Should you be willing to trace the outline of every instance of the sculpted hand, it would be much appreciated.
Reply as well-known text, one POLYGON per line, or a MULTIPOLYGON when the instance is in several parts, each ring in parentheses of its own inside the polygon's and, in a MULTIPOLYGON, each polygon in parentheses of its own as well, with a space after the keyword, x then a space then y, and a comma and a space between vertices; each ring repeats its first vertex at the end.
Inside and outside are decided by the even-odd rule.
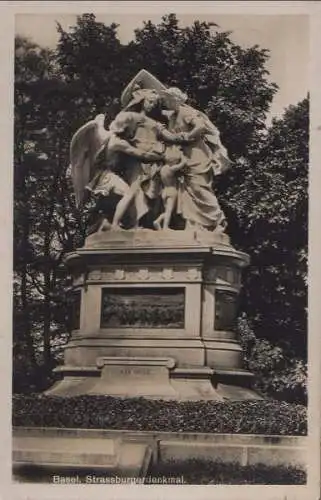
POLYGON ((162 160, 163 156, 162 154, 154 152, 145 152, 143 156, 146 161, 158 161, 162 160))
POLYGON ((184 132, 180 133, 178 137, 179 137, 179 141, 182 142, 191 142, 191 140, 194 140, 189 137, 189 133, 187 132, 184 132))

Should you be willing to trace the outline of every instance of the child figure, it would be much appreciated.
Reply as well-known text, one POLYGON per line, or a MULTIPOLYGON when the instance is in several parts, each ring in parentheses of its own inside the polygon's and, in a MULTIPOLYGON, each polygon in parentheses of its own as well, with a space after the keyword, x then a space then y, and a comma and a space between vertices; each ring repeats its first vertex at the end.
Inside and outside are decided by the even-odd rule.
POLYGON ((184 156, 180 147, 176 145, 172 145, 167 147, 165 151, 165 165, 161 166, 160 174, 163 186, 162 193, 162 198, 164 205, 164 211, 153 223, 156 230, 164 229, 169 229, 169 225, 177 203, 178 194, 176 173, 180 171, 187 163, 187 158, 184 156))

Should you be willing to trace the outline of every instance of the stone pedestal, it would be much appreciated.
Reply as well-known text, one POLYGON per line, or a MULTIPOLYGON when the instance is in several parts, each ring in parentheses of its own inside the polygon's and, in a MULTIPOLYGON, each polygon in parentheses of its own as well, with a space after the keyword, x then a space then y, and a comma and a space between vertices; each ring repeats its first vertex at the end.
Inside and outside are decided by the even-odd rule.
POLYGON ((241 281, 242 268, 248 264, 248 256, 235 250, 229 243, 227 236, 203 231, 156 231, 142 229, 100 232, 88 237, 84 247, 68 255, 67 261, 74 279, 74 328, 71 339, 65 348, 65 364, 57 370, 64 377, 46 393, 69 396, 79 394, 103 394, 124 397, 144 397, 162 399, 192 400, 198 399, 221 400, 226 399, 250 399, 259 397, 250 389, 252 374, 243 369, 241 348, 233 330, 241 281))

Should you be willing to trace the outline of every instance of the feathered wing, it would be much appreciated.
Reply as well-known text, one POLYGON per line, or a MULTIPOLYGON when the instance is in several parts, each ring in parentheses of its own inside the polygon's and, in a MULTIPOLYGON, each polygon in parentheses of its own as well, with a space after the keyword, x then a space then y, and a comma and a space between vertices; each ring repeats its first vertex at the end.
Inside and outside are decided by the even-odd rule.
POLYGON ((70 153, 71 175, 76 201, 76 206, 80 207, 83 201, 85 188, 92 178, 94 174, 94 167, 95 161, 98 155, 104 147, 109 139, 110 133, 104 129, 104 115, 98 115, 95 119, 88 122, 80 128, 77 131, 72 138, 70 146, 70 153))

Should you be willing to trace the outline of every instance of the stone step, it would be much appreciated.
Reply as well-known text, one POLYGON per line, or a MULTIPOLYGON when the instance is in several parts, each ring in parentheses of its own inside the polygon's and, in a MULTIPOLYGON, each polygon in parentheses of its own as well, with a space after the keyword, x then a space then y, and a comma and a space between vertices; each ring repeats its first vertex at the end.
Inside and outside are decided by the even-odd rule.
POLYGON ((17 463, 32 464, 36 465, 51 464, 86 466, 104 466, 108 467, 117 465, 118 459, 119 444, 117 440, 111 439, 88 439, 58 438, 54 439, 39 437, 13 437, 13 461, 17 463))
POLYGON ((59 437, 54 439, 49 437, 17 436, 13 438, 12 460, 14 468, 33 467, 46 469, 55 474, 61 470, 70 468, 75 471, 87 470, 116 471, 121 471, 121 475, 143 478, 147 472, 152 455, 152 449, 147 443, 135 442, 125 442, 118 439, 85 438, 81 439, 59 437))
POLYGON ((123 443, 120 449, 118 465, 119 469, 128 474, 134 476, 143 478, 146 474, 152 457, 152 448, 145 443, 123 443))
POLYGON ((115 466, 117 462, 117 457, 99 453, 84 453, 68 452, 46 451, 42 449, 29 449, 27 450, 14 450, 12 454, 13 462, 28 465, 47 465, 49 464, 63 466, 75 466, 98 467, 108 467, 115 466))
POLYGON ((117 453, 119 445, 119 439, 115 438, 106 438, 102 439, 98 437, 87 437, 80 439, 76 439, 73 437, 56 437, 53 439, 49 436, 20 436, 18 435, 13 437, 12 444, 14 449, 34 449, 56 451, 77 451, 82 452, 85 446, 86 452, 94 452, 103 453, 109 455, 114 455, 117 453))

